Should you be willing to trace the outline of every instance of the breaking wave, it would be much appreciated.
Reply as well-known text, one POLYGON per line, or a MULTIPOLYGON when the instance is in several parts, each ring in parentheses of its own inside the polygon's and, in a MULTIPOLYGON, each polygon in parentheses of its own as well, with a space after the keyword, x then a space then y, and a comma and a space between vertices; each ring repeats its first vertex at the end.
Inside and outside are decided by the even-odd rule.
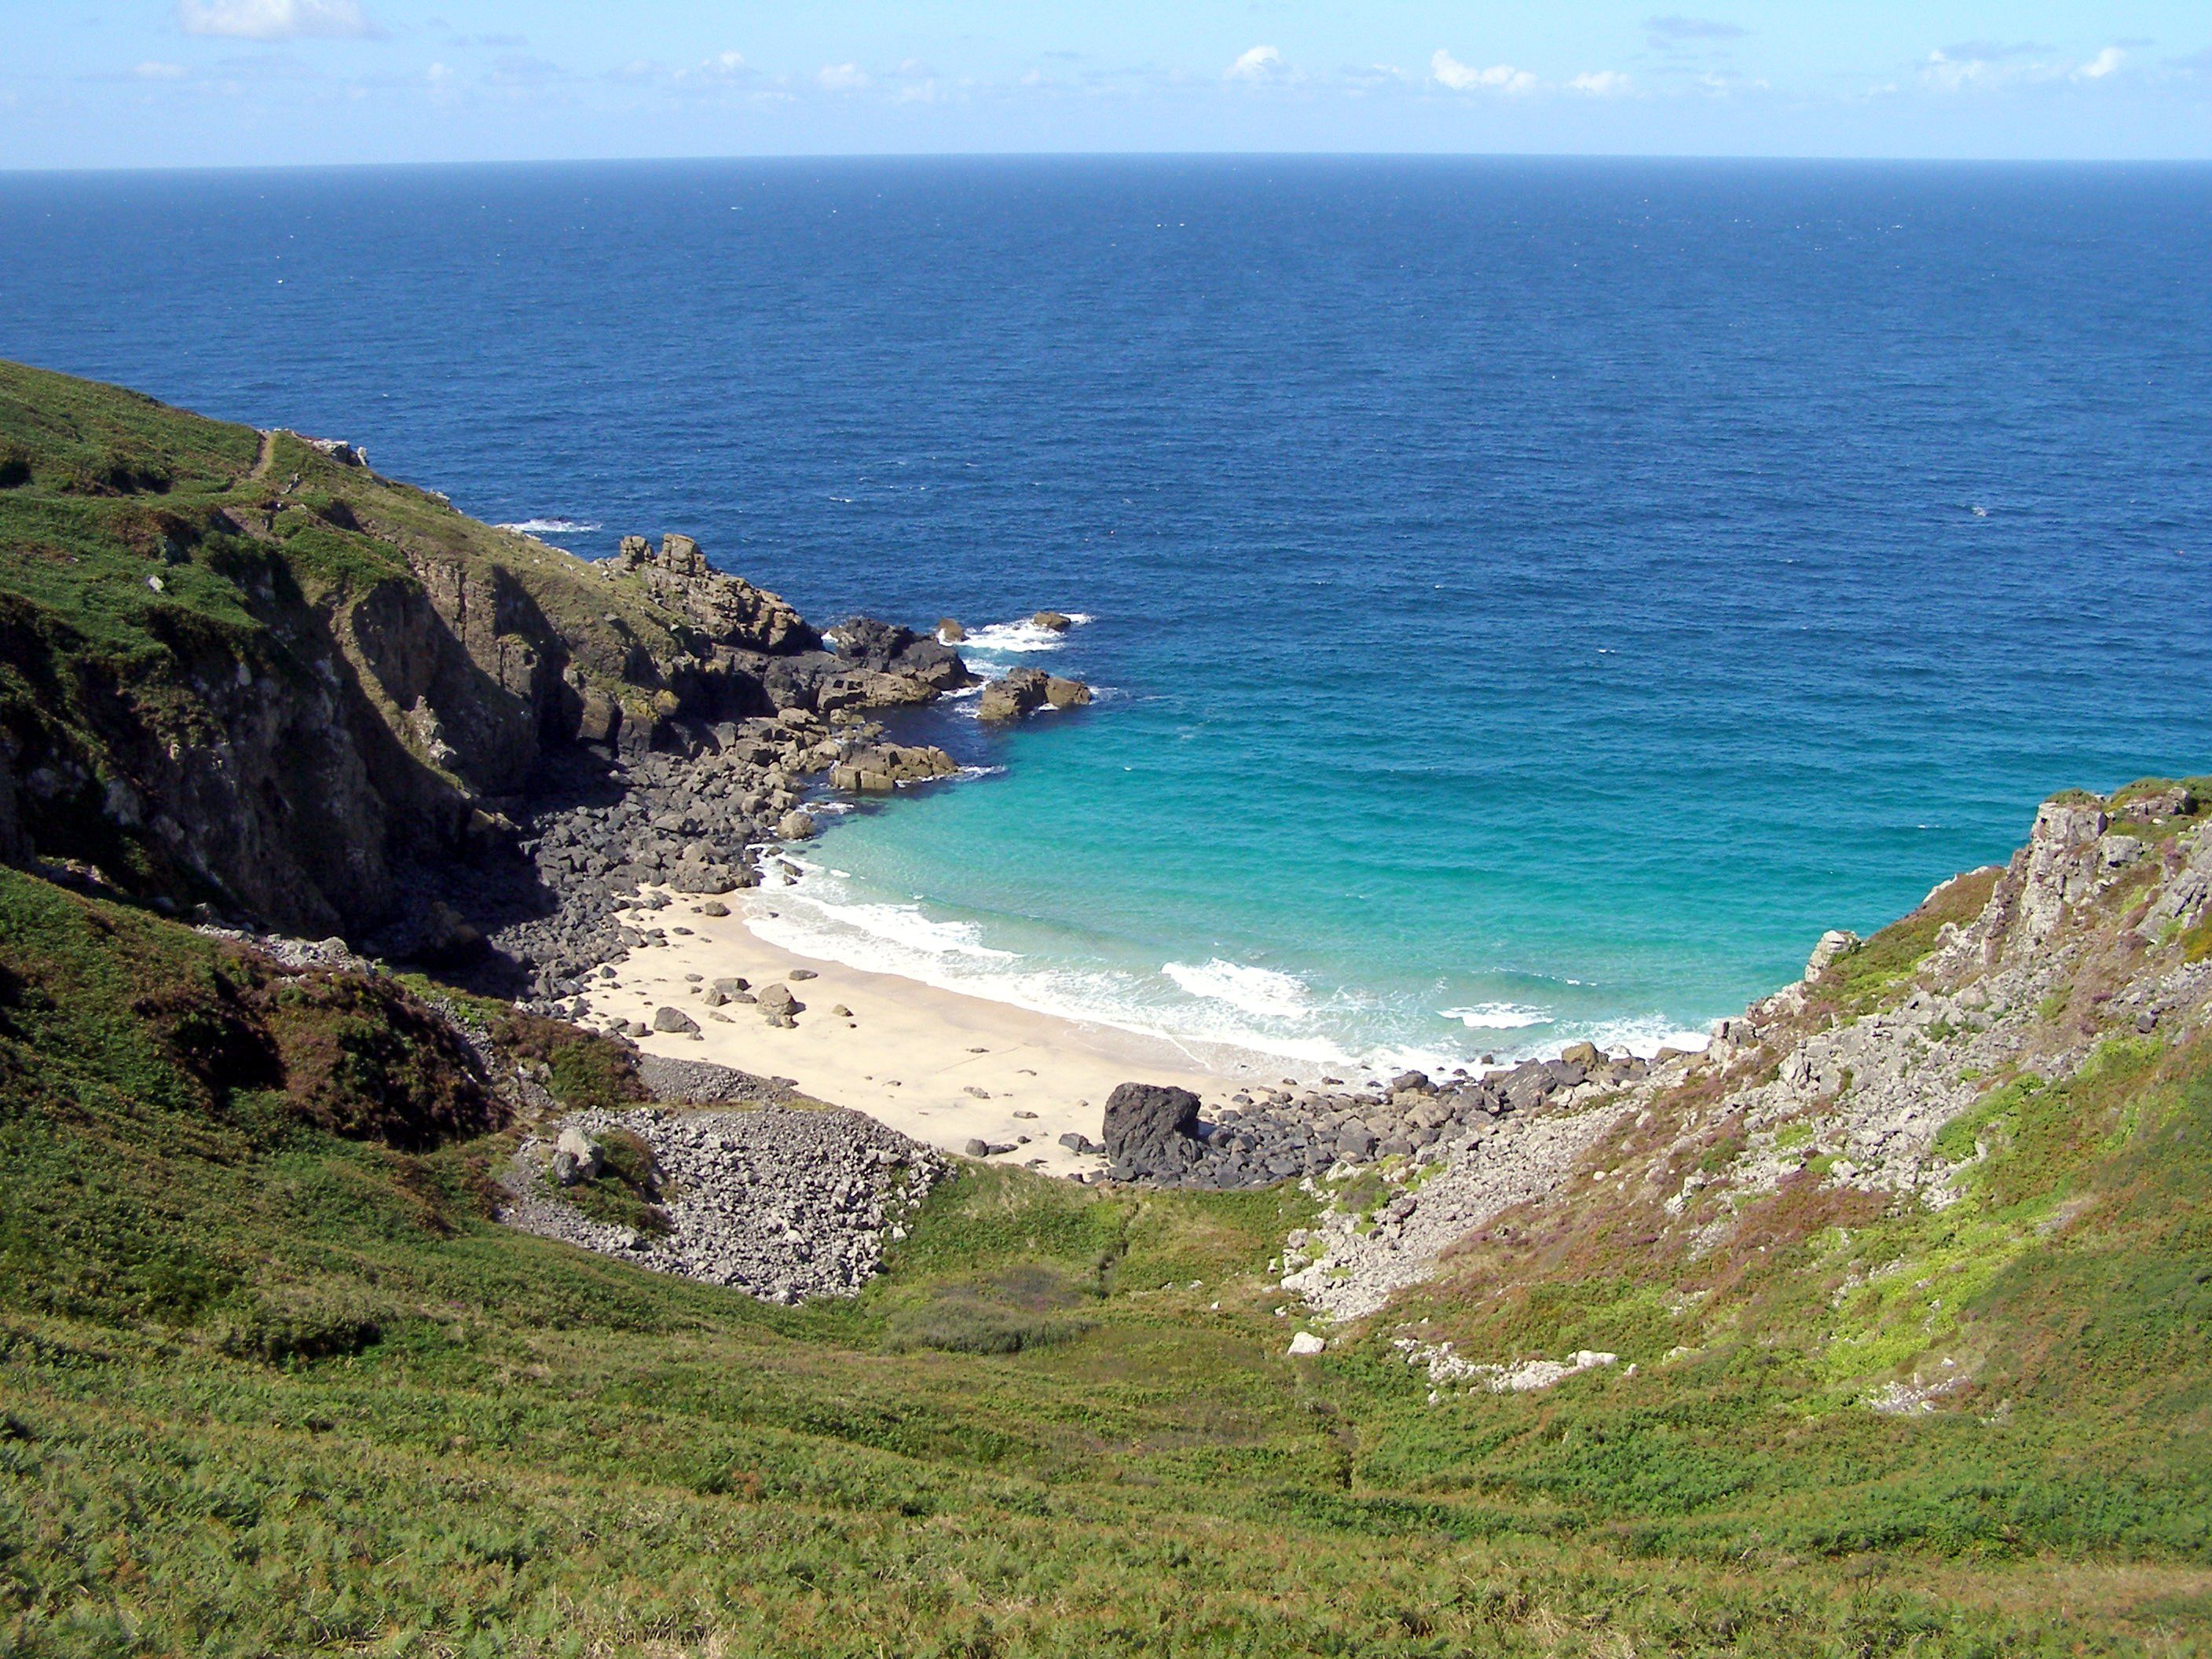
POLYGON ((498 526, 520 534, 534 536, 597 532, 603 527, 599 523, 556 517, 552 518, 533 518, 516 522, 502 524, 498 526))

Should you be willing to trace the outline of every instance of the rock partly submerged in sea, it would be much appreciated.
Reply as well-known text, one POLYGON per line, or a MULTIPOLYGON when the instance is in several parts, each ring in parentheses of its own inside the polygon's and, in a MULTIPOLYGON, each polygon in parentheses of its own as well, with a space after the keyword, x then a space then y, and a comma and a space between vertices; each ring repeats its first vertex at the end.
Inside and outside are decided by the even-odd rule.
POLYGON ((978 704, 978 718, 993 722, 1014 720, 1048 705, 1060 710, 1088 704, 1092 699, 1091 689, 1084 681, 1048 675, 1039 668, 1016 668, 985 688, 978 704))

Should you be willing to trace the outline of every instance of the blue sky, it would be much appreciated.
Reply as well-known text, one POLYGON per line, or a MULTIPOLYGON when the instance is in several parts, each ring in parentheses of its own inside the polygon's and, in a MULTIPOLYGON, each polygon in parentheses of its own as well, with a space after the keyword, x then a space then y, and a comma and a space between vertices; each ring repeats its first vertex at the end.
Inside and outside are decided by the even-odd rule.
POLYGON ((398 0, 167 0, 59 7, 0 0, 0 167, 158 166, 855 152, 1129 150, 1355 150, 1970 157, 2212 157, 2212 6, 2204 0, 1860 0, 1860 3, 1723 4, 1718 0, 1560 0, 1477 4, 1431 0, 1120 0, 1107 5, 1056 0, 815 0, 806 4, 398 0))

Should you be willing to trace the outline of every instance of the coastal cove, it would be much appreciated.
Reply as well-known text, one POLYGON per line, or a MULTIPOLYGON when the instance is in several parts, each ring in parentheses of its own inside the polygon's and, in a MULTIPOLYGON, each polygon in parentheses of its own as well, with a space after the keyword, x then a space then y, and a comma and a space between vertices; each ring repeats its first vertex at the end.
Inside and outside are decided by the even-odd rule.
MULTIPOLYGON (((1438 233, 1480 171, 1288 169, 1034 169, 892 240, 963 234, 1006 257, 933 309, 927 290, 974 249, 854 263, 908 169, 816 169, 783 204, 814 244, 775 307, 746 237, 701 260, 695 196, 672 233, 447 279, 499 235, 422 210, 324 268, 332 324, 222 362, 235 392, 301 337, 373 380, 352 320, 404 337, 439 304, 489 341, 560 348, 503 382, 447 337, 442 380, 310 416, 272 382, 235 421, 27 362, 0 371, 0 1652, 992 1659, 2092 1655, 2182 1659, 2212 1626, 2212 643, 2194 556, 2208 483, 2189 402, 2089 386, 2161 364, 2025 301, 2045 339, 1990 356, 2031 409, 1967 429, 1972 340, 1994 333, 1989 289, 1930 297, 1964 241, 2000 273, 2013 255, 1969 213, 1945 260, 1826 242, 1802 169, 1752 239, 1790 255, 1747 282, 1729 213, 1683 233, 1744 319, 1800 313, 1787 372, 1660 258, 1667 191, 1534 239, 1561 326, 1540 349, 1484 319, 1534 291, 1483 265, 1530 198, 1438 233), (1030 246, 1040 192, 1103 178, 1236 230, 1140 259, 1130 215, 1074 214, 1055 258, 1030 246), (946 444, 859 530, 794 483, 886 438, 946 444), (533 432, 488 422, 434 474, 404 448, 472 403, 533 407, 533 432), (2034 486, 1932 507, 1922 464, 2032 471, 2034 486), (604 326, 513 298, 566 263, 604 326), (1569 366, 1608 304, 1640 319, 1600 374, 1569 366), (753 447, 799 427, 768 363, 823 418, 802 456, 753 447), (1428 216, 1355 238, 1384 180, 1428 216), (632 303, 664 288, 697 377, 632 303), (557 460, 586 430, 613 460, 557 460)), ((2103 198, 2015 199, 1999 218, 2063 230, 2032 267, 2078 276, 2160 180, 2127 174, 2103 198)), ((2103 278, 2192 324, 2211 302, 2152 257, 2103 278)), ((1866 174, 1832 193, 1926 230, 1929 180, 1866 174)))
POLYGON ((823 824, 783 945, 1068 1016, 1263 1048, 1296 1067, 1468 1062, 1591 1041, 1651 1049, 1788 979, 1826 927, 1870 928, 2024 834, 2024 805, 2078 779, 2187 774, 2212 747, 2212 624, 2198 599, 2212 501, 2185 408, 2208 375, 2206 184, 2197 171, 1728 164, 1158 161, 687 164, 6 181, 0 220, 25 256, 0 277, 0 351, 124 380, 210 413, 348 437, 379 467, 595 559, 628 532, 675 529, 822 623, 860 607, 919 629, 957 616, 980 665, 1059 665, 1101 688, 1096 707, 987 734, 961 700, 915 722, 971 773, 823 824), (1092 617, 1061 641, 1022 640, 1018 621, 1042 605, 1092 617), (165 328, 126 327, 94 295, 143 293, 165 328))

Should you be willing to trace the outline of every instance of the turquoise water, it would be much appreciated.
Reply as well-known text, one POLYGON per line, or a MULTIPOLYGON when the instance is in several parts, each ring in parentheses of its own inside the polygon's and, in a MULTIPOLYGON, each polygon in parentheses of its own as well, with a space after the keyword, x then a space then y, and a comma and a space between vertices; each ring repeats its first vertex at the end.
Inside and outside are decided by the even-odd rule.
POLYGON ((978 650, 978 662, 1042 661, 1109 689, 1095 708, 989 734, 958 704, 916 723, 974 771, 833 823, 775 923, 811 949, 1190 1042, 1257 1044, 1318 1069, 1543 1052, 1586 1035, 1650 1048, 1792 978, 1823 928, 1877 927, 1954 871, 2006 855, 2051 790, 2211 769, 2212 169, 1434 161, 1123 161, 715 164, 0 180, 0 353, 131 383, 224 416, 343 436, 484 518, 560 523, 551 538, 596 556, 625 532, 678 529, 823 620, 860 609, 913 623, 1006 623, 1042 605, 1092 617, 1050 651, 978 650))

